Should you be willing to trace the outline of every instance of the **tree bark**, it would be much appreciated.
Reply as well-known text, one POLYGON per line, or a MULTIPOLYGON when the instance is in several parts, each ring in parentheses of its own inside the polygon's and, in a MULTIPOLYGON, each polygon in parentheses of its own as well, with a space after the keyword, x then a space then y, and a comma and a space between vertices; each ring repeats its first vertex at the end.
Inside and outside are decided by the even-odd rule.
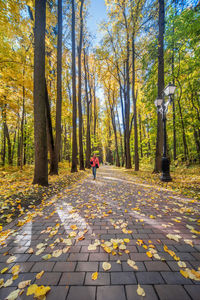
POLYGON ((54 169, 54 174, 58 174, 58 165, 60 152, 61 146, 61 125, 62 105, 62 0, 58 0, 58 28, 57 49, 57 92, 56 113, 56 129, 55 150, 55 159, 56 157, 54 169))
MULTIPOLYGON (((159 0, 159 22, 158 20, 159 25, 158 46, 158 98, 162 99, 162 95, 164 88, 164 27, 165 17, 164 4, 164 0, 159 0)), ((158 112, 157 115, 157 131, 156 150, 155 165, 154 172, 156 173, 161 172, 162 157, 163 149, 163 128, 162 117, 160 112, 158 112)))
POLYGON ((50 168, 49 175, 57 175, 58 173, 57 163, 57 159, 55 149, 53 134, 52 122, 51 117, 50 107, 48 94, 47 85, 46 83, 45 91, 45 95, 46 113, 46 125, 47 137, 48 147, 50 155, 50 168), (56 172, 57 170, 57 174, 56 172))
POLYGON ((80 13, 80 33, 78 51, 78 101, 79 119, 79 154, 80 170, 84 170, 84 163, 83 146, 83 142, 82 138, 83 134, 83 130, 82 125, 83 125, 82 114, 82 103, 81 94, 82 88, 81 90, 82 84, 82 80, 81 75, 82 77, 81 62, 82 45, 83 35, 83 8, 84 0, 81 0, 80 13))
POLYGON ((86 168, 90 168, 91 167, 90 162, 91 150, 91 146, 90 129, 90 101, 88 95, 88 88, 87 71, 86 56, 85 49, 84 52, 84 62, 85 80, 85 92, 86 96, 87 112, 87 122, 86 139, 86 157, 85 166, 86 168))
POLYGON ((138 138, 137 121, 137 108, 136 101, 137 103, 137 98, 135 94, 135 35, 133 31, 132 38, 132 93, 134 112, 134 145, 135 155, 134 159, 135 163, 135 171, 139 171, 139 162, 138 145, 138 138))
POLYGON ((73 127, 72 146, 72 163, 71 172, 77 172, 77 135, 76 131, 77 127, 77 113, 76 94, 76 69, 75 44, 75 13, 74 0, 72 0, 72 96, 73 114, 72 121, 73 127))
POLYGON ((45 186, 49 185, 48 184, 48 171, 47 148, 46 121, 45 112, 45 38, 46 16, 46 0, 35 0, 35 29, 34 36, 35 40, 34 43, 35 47, 34 56, 34 132, 35 154, 35 162, 34 177, 33 184, 37 184, 45 186))

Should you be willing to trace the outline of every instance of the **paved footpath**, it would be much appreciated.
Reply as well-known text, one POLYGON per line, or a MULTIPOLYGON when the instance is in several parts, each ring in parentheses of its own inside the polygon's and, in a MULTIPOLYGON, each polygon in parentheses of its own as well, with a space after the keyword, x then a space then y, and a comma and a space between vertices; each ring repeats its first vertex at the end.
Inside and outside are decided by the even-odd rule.
MULTIPOLYGON (((52 198, 49 203, 32 210, 14 223, 10 223, 4 236, 0 238, 0 244, 4 244, 0 249, 0 271, 6 267, 8 268, 0 277, 7 286, 0 289, 0 299, 5 299, 22 281, 31 280, 31 284, 50 286, 51 290, 47 295, 47 300, 96 300, 127 300, 146 299, 179 300, 200 299, 200 227, 199 204, 196 200, 183 198, 176 194, 149 185, 143 184, 136 178, 126 174, 124 171, 106 166, 98 169, 97 180, 93 182, 91 174, 85 179, 52 198), (13 275, 13 269, 15 265, 20 265, 20 271, 16 279, 8 281, 13 275), (36 279, 36 275, 43 270, 44 272, 40 279, 36 279), (145 296, 137 295, 144 292, 145 296)), ((17 299, 33 299, 33 295, 27 296, 27 287, 17 299)))

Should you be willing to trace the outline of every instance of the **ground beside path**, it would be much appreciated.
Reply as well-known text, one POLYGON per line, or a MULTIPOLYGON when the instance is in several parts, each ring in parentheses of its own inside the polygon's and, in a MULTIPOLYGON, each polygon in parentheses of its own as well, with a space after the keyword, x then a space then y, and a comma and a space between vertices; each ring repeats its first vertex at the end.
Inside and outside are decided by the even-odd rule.
MULTIPOLYGON (((33 212, 10 224, 0 237, 0 273, 0 284, 8 286, 0 288, 0 299, 5 299, 13 291, 17 289, 19 283, 30 279, 32 284, 50 286, 52 290, 46 295, 47 299, 72 300, 105 300, 158 299, 175 300, 200 299, 200 273, 198 269, 200 265, 200 249, 199 228, 200 220, 199 213, 200 205, 196 200, 183 198, 176 194, 150 185, 141 183, 121 170, 106 166, 100 168, 97 173, 97 181, 92 181, 92 174, 82 181, 51 198, 48 204, 39 207, 33 212), (18 278, 12 276, 14 272, 13 266, 20 266, 18 278), (36 275, 42 271, 44 271, 40 278, 36 280, 36 275), (112 266, 107 272, 103 269, 108 268, 112 266), (137 295, 145 292, 145 296, 137 295), (143 290, 138 289, 138 283, 143 290)), ((27 296, 27 286, 17 299, 33 299, 33 295, 27 296)))

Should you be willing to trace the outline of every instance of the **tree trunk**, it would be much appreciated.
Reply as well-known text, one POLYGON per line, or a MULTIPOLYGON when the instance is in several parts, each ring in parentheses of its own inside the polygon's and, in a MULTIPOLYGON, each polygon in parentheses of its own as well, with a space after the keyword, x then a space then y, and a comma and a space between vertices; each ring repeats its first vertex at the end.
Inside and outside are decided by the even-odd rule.
POLYGON ((75 40, 75 13, 74 0, 72 0, 72 95, 73 115, 72 120, 73 128, 72 147, 72 163, 71 172, 77 172, 77 135, 76 131, 77 125, 77 113, 76 94, 76 67, 75 40))
POLYGON ((58 0, 58 28, 57 49, 57 92, 56 113, 56 129, 55 150, 55 159, 54 174, 58 174, 58 167, 59 157, 61 146, 61 125, 62 105, 62 0, 58 0))
POLYGON ((33 184, 38 184, 44 186, 48 186, 48 170, 47 147, 46 122, 45 109, 45 38, 46 16, 46 0, 35 0, 35 28, 34 35, 35 39, 34 44, 35 48, 34 55, 34 133, 35 155, 35 162, 34 177, 33 184))
POLYGON ((82 82, 81 77, 82 73, 81 68, 81 60, 82 46, 83 28, 83 8, 84 0, 81 0, 80 13, 80 34, 78 50, 78 100, 79 118, 79 154, 80 170, 84 170, 84 163, 83 146, 83 142, 82 138, 83 134, 83 130, 82 125, 83 125, 82 114, 82 104, 81 93, 82 89, 81 88, 82 82))
MULTIPOLYGON (((159 0, 159 25, 158 46, 158 98, 161 99, 164 88, 164 27, 165 17, 164 4, 164 0, 159 0)), ((156 173, 161 172, 162 157, 163 149, 163 128, 162 117, 160 112, 158 112, 157 115, 157 131, 156 150, 155 165, 154 172, 156 173)))
POLYGON ((8 151, 8 164, 11 165, 12 165, 12 147, 10 139, 10 137, 7 124, 5 120, 4 125, 5 135, 7 139, 8 151))
POLYGON ((139 120, 139 129, 140 143, 140 148, 141 158, 143 158, 143 152, 142 137, 142 128, 141 117, 140 112, 138 116, 139 120))
POLYGON ((88 95, 88 88, 87 71, 86 58, 86 54, 84 49, 84 62, 85 80, 85 92, 86 96, 87 112, 87 122, 86 139, 86 157, 85 166, 86 168, 90 168, 91 167, 90 162, 91 150, 91 146, 90 129, 90 103, 88 95))
POLYGON ((136 107, 137 98, 135 94, 135 35, 133 32, 132 37, 132 93, 134 112, 134 143, 135 157, 134 162, 135 160, 135 171, 139 171, 139 162, 138 145, 138 138, 137 121, 137 105, 136 107))
MULTIPOLYGON (((25 91, 24 82, 23 83, 23 97, 22 112, 21 125, 21 129, 20 146, 20 167, 22 170, 23 166, 23 156, 24 140, 24 123, 25 107, 25 91)), ((24 81, 25 71, 23 68, 23 81, 24 81)))
POLYGON ((49 175, 58 175, 57 160, 55 149, 53 134, 52 124, 50 108, 48 93, 47 86, 46 84, 45 91, 45 95, 46 113, 46 125, 47 137, 48 147, 50 155, 50 168, 49 175))

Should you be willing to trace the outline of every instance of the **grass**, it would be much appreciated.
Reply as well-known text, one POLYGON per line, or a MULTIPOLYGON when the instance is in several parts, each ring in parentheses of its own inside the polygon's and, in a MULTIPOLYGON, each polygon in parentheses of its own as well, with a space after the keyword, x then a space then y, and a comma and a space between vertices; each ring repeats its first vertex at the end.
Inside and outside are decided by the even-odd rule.
POLYGON ((160 174, 155 174, 151 171, 153 171, 153 165, 142 162, 140 165, 140 171, 137 172, 133 170, 126 170, 127 173, 136 176, 144 182, 161 186, 170 190, 176 191, 182 195, 200 200, 200 165, 189 165, 191 166, 184 165, 180 165, 176 167, 173 164, 171 167, 171 171, 170 173, 172 178, 172 182, 166 183, 161 181, 160 178, 160 174))

